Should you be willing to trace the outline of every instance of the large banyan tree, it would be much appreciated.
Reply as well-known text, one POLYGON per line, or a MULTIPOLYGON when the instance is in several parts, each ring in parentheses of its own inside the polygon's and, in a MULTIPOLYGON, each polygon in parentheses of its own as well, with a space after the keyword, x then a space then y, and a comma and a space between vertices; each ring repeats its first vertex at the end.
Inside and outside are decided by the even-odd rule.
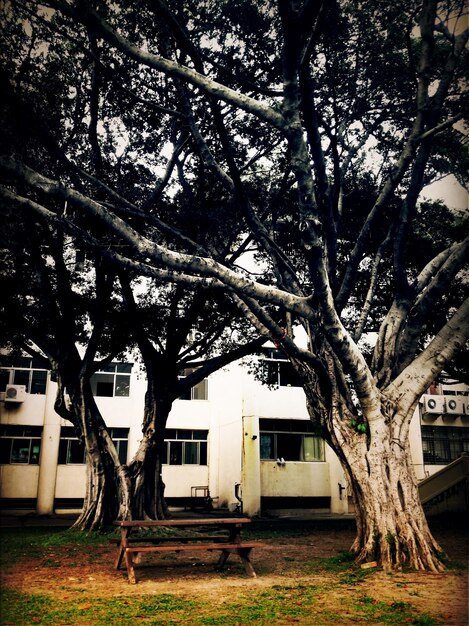
POLYGON ((302 379, 310 416, 341 460, 356 502, 357 536, 352 548, 360 561, 377 560, 387 568, 407 564, 418 569, 441 570, 440 548, 430 533, 419 499, 408 443, 409 425, 420 396, 465 345, 469 335, 469 300, 464 298, 464 271, 468 249, 460 215, 423 201, 422 190, 439 176, 452 174, 462 181, 465 173, 462 130, 464 58, 468 32, 463 29, 463 1, 308 0, 189 2, 154 0, 137 4, 119 0, 113 3, 51 0, 44 3, 12 1, 6 23, 8 60, 4 81, 14 106, 7 107, 7 147, 1 159, 3 209, 35 216, 70 230, 84 247, 97 246, 106 233, 106 259, 121 267, 193 288, 203 285, 223 291, 262 335, 272 338, 288 356, 302 379), (241 235, 231 240, 237 251, 232 257, 215 244, 222 214, 230 210, 239 215, 241 235), (177 215, 197 205, 197 227, 186 230, 177 215), (302 325, 308 338, 307 347, 295 341, 293 326, 302 325), (26 134, 35 149, 26 150, 19 139, 26 134), (445 214, 446 229, 440 229, 438 216, 445 214))

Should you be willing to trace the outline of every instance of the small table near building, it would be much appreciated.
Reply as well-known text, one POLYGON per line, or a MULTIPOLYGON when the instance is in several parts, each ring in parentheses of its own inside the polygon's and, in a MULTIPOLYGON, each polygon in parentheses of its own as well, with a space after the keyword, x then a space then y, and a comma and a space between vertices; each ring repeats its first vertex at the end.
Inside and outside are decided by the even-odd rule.
POLYGON ((243 541, 241 537, 241 531, 244 526, 252 521, 248 518, 214 518, 205 519, 134 520, 130 521, 115 521, 114 525, 121 528, 121 538, 119 542, 115 568, 119 570, 123 558, 126 565, 129 582, 135 584, 136 580, 133 557, 137 555, 154 552, 161 553, 205 550, 221 552, 216 568, 221 570, 231 554, 237 554, 243 563, 246 573, 252 577, 257 576, 255 572, 249 557, 253 548, 265 546, 262 542, 243 541), (153 530, 158 528, 183 529, 194 529, 196 534, 184 536, 131 535, 135 531, 146 529, 153 530))

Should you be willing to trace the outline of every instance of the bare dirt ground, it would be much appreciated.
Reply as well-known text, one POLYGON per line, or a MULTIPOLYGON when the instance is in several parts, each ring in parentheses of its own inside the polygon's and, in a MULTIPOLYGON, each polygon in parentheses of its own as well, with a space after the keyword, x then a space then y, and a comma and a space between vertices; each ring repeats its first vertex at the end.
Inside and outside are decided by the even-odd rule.
MULTIPOLYGON (((247 593, 254 588, 261 590, 277 585, 324 585, 337 579, 337 574, 325 572, 309 574, 305 563, 316 557, 329 557, 349 548, 354 538, 354 530, 311 530, 297 536, 266 538, 267 547, 254 550, 252 560, 258 575, 255 579, 247 578, 238 557, 232 556, 223 572, 214 571, 217 553, 187 553, 145 556, 145 565, 136 566, 138 585, 129 585, 125 570, 116 571, 112 568, 117 546, 103 543, 85 552, 78 546, 65 546, 44 551, 41 555, 21 559, 7 567, 2 573, 1 586, 29 593, 45 594, 62 599, 90 596, 99 597, 129 597, 151 594, 166 594, 191 595, 197 587, 197 593, 205 595, 221 605, 235 595, 247 593)), ((409 602, 422 613, 443 616, 445 625, 464 626, 468 625, 468 536, 465 530, 440 526, 433 533, 451 560, 466 565, 466 569, 451 569, 443 574, 375 571, 357 584, 334 585, 334 589, 320 597, 319 602, 336 607, 346 598, 367 595, 384 602, 409 602)))

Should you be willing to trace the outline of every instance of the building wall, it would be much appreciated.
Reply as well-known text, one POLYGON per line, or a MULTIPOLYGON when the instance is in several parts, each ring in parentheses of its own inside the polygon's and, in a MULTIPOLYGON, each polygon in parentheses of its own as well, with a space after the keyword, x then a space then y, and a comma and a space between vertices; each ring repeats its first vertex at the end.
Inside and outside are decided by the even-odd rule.
MULTIPOLYGON (((195 486, 208 486, 215 507, 234 509, 240 505, 236 497, 237 484, 244 514, 259 515, 264 499, 286 497, 311 502, 328 500, 327 509, 335 513, 348 513, 348 502, 345 478, 339 460, 326 444, 324 461, 312 462, 288 461, 284 464, 260 459, 260 443, 259 420, 265 419, 309 421, 302 389, 298 387, 282 387, 272 390, 253 379, 242 364, 235 364, 212 375, 208 382, 208 400, 176 400, 166 427, 173 429, 208 430, 208 465, 165 465, 163 471, 167 498, 189 498, 195 486)), ((0 394, 0 424, 43 426, 39 465, 0 465, 0 498, 5 499, 35 499, 37 513, 52 514, 56 501, 84 498, 86 469, 84 465, 58 465, 57 460, 61 427, 70 425, 57 416, 53 408, 57 385, 49 380, 46 395, 27 395, 24 402, 15 405, 2 402, 4 394, 0 394)), ((146 384, 143 378, 132 373, 129 397, 97 397, 97 403, 109 427, 129 428, 128 461, 132 458, 142 437, 141 422, 146 384)), ((426 477, 442 467, 425 464, 420 429, 422 424, 461 426, 469 426, 469 416, 423 415, 421 402, 410 425, 410 448, 418 480, 426 477)), ((466 393, 467 386, 452 387, 451 391, 466 393)), ((439 388, 437 392, 444 392, 446 388, 439 388)))
MULTIPOLYGON (((420 432, 421 426, 429 426, 437 428, 443 428, 460 429, 469 427, 469 387, 465 384, 448 379, 447 382, 433 386, 426 395, 421 398, 412 423, 419 426, 415 428, 419 436, 415 432, 411 440, 414 463, 418 463, 417 478, 423 479, 436 473, 442 468, 442 464, 434 464, 425 461, 420 432), (435 412, 425 412, 425 398, 436 397, 439 401, 444 398, 444 411, 435 409, 435 412), (457 408, 453 410, 448 410, 448 403, 452 400, 457 400, 457 408)), ((469 444, 465 450, 469 454, 469 444)))

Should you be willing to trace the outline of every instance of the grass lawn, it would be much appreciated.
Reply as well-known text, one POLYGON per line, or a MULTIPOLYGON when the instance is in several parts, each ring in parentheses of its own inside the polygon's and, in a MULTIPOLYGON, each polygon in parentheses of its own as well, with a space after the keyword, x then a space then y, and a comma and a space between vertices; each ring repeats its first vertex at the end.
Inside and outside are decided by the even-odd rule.
POLYGON ((255 536, 269 545, 252 558, 259 578, 248 579, 235 559, 226 574, 213 571, 213 556, 199 558, 186 555, 159 557, 147 567, 138 567, 138 585, 128 585, 125 572, 112 569, 115 546, 109 545, 109 538, 116 535, 89 534, 50 528, 10 528, 1 530, 1 555, 2 583, 0 613, 2 626, 40 624, 59 625, 123 625, 139 623, 161 625, 244 625, 301 624, 309 626, 367 624, 408 624, 424 626, 464 625, 464 603, 457 609, 443 605, 448 594, 465 594, 467 570, 457 564, 443 574, 428 574, 416 572, 387 573, 373 569, 362 569, 354 563, 349 553, 343 550, 330 554, 336 544, 340 546, 340 535, 329 545, 329 555, 321 555, 321 545, 327 545, 326 533, 319 536, 317 531, 258 531, 255 536))

